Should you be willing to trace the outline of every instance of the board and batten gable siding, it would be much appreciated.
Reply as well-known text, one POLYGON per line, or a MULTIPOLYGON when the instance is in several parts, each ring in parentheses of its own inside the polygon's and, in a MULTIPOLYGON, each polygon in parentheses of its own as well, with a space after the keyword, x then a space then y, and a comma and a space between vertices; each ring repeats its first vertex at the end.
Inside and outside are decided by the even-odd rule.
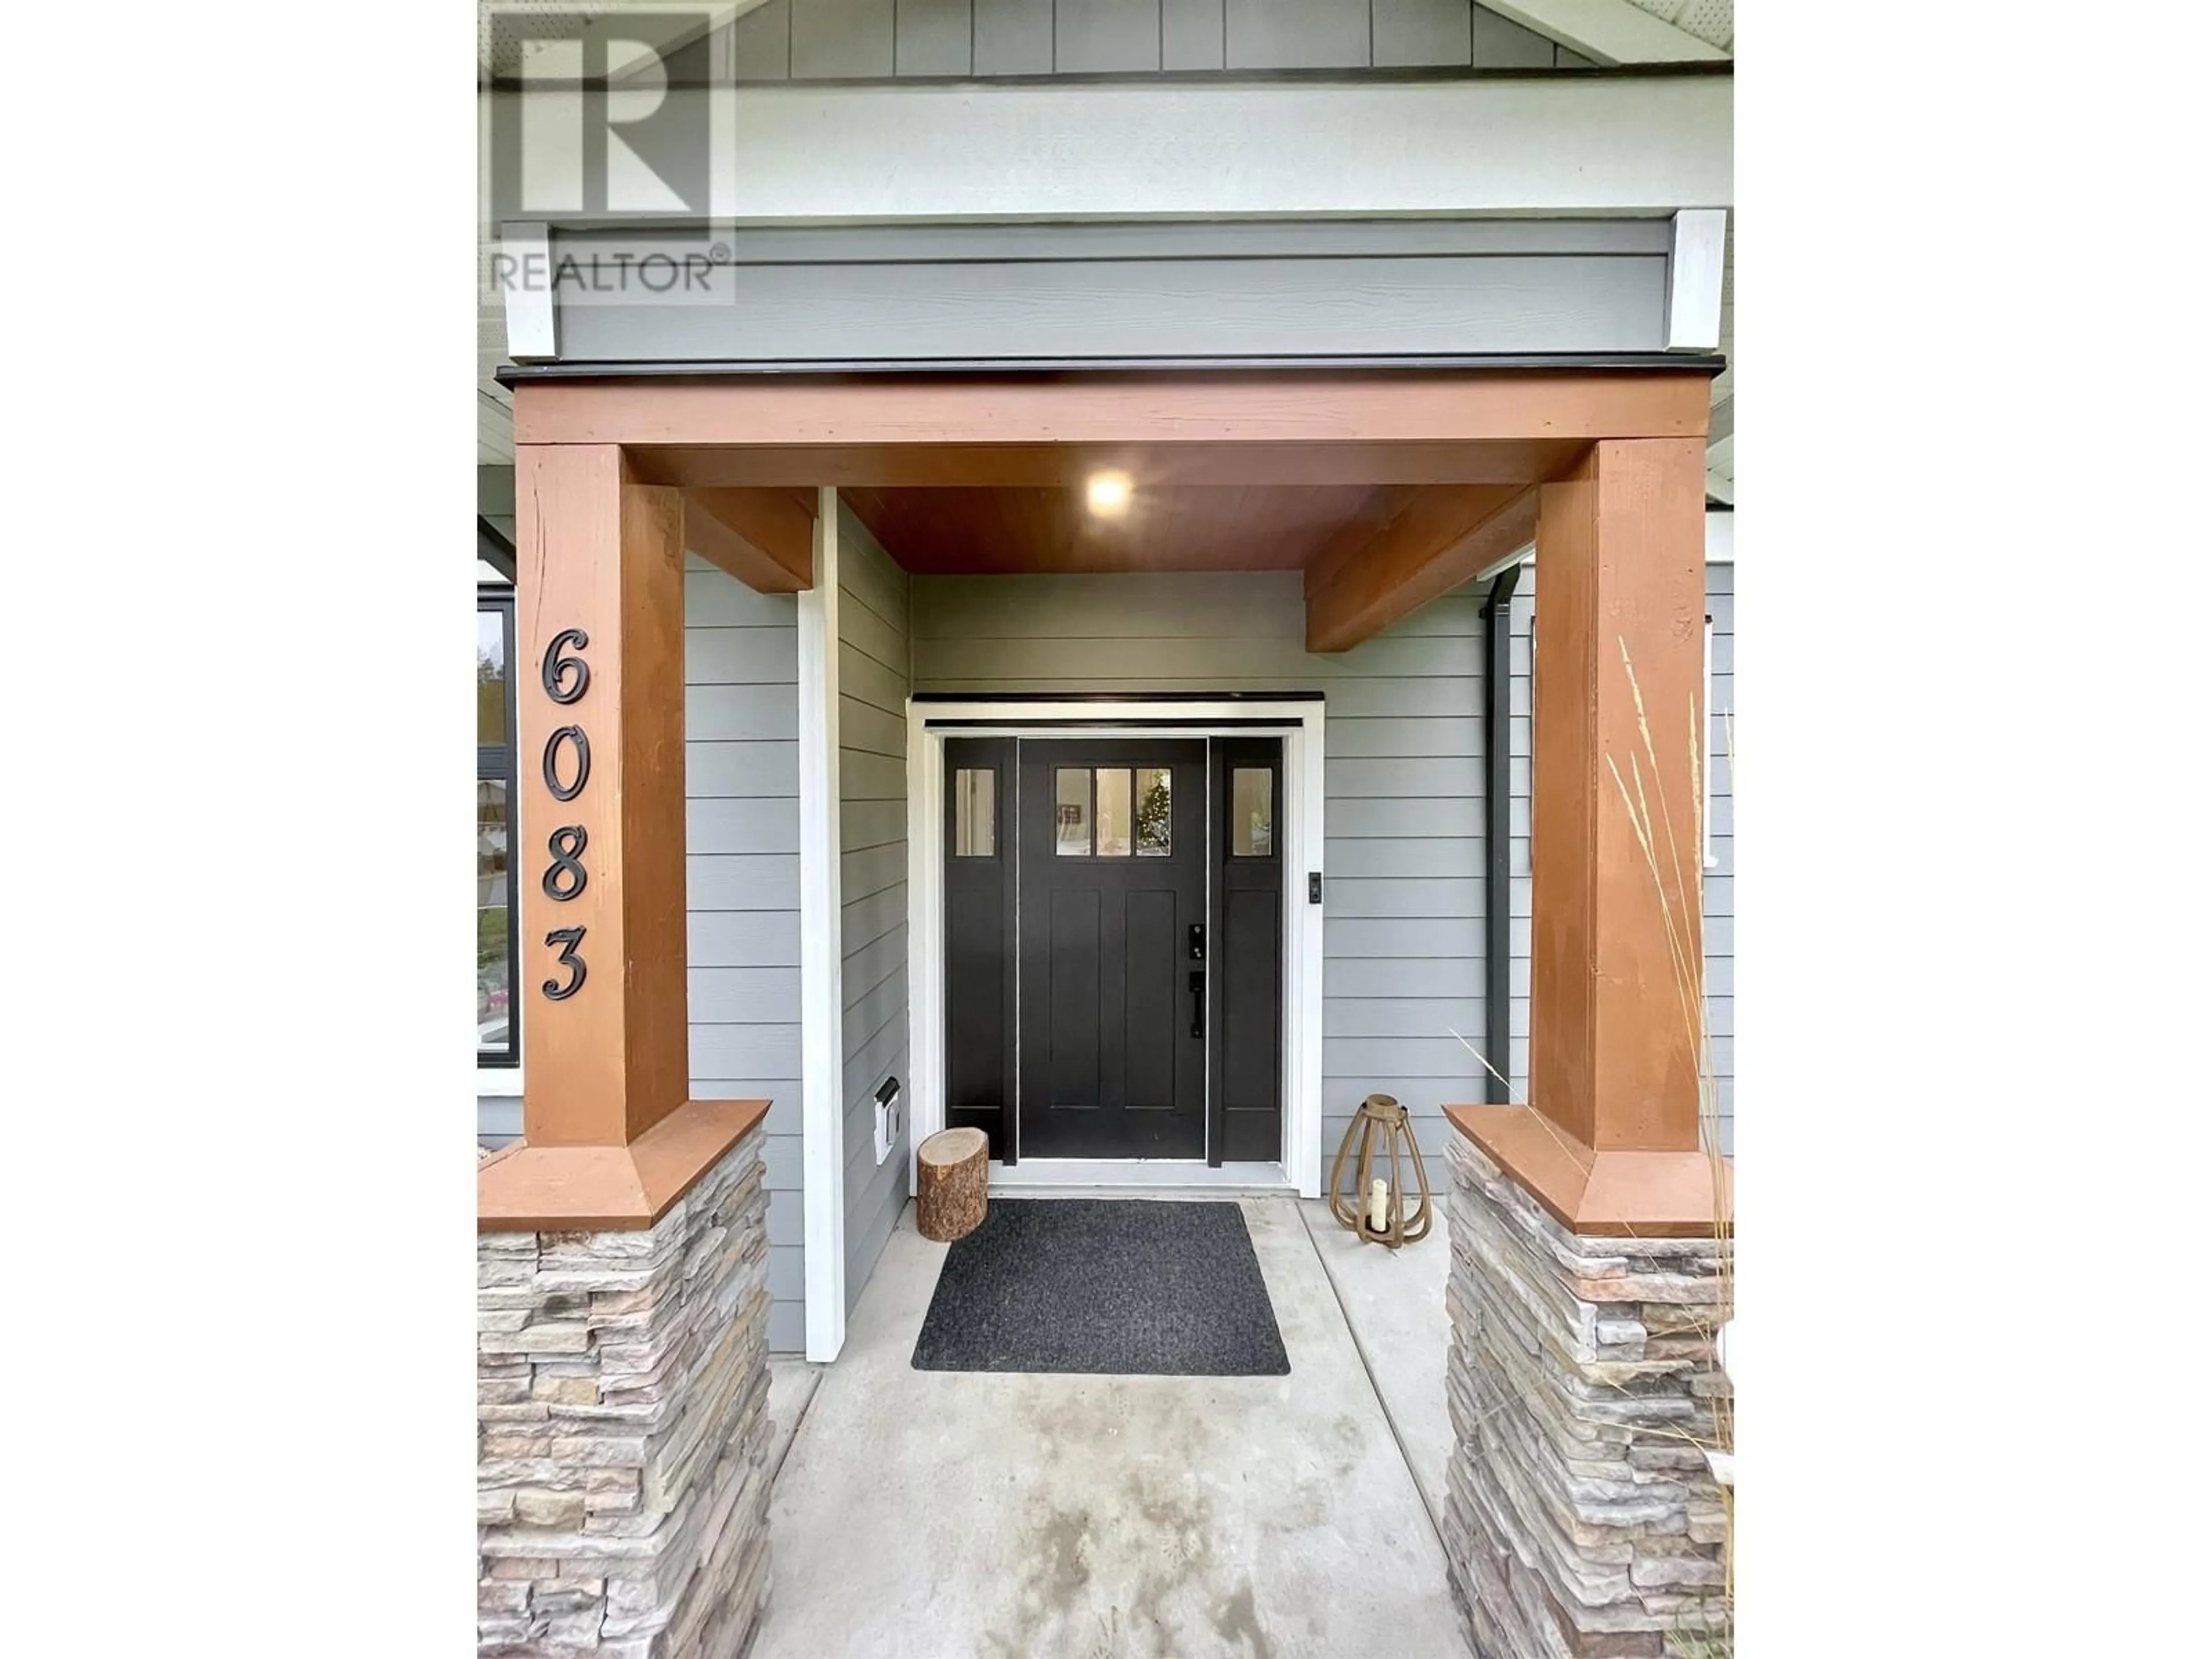
POLYGON ((694 1098, 769 1098, 763 1153, 769 1206, 769 1348, 794 1353, 805 1348, 799 961, 798 667, 796 601, 793 596, 759 594, 692 554, 685 563, 685 697, 690 1066, 694 1098))
POLYGON ((771 0, 729 25, 728 60, 738 79, 759 82, 1170 72, 1420 68, 1536 69, 1587 67, 1589 60, 1469 0, 771 0))
POLYGON ((1441 1105, 1482 1099, 1480 1064, 1452 1033, 1483 1045, 1482 695, 1485 631, 1479 592, 1468 587, 1443 597, 1356 650, 1328 658, 1306 653, 1302 572, 915 577, 912 582, 914 690, 989 696, 1014 692, 1322 691, 1327 698, 1322 1147, 1325 1168, 1359 1102, 1370 1092, 1395 1094, 1413 1113, 1425 1156, 1441 1158, 1446 1131, 1441 1105))
MULTIPOLYGON (((1733 1156, 1733 846, 1732 776, 1726 720, 1733 708, 1733 563, 1707 564, 1708 613, 1712 617, 1712 670, 1707 756, 1711 775, 1711 862, 1705 871, 1704 933, 1707 1012, 1723 1152, 1733 1156)), ((1531 641, 1538 567, 1523 568, 1510 609, 1512 686, 1510 706, 1512 848, 1510 1073, 1516 1098, 1524 1098, 1528 1085, 1532 884, 1529 857, 1531 762, 1531 641)))
POLYGON ((909 578, 841 500, 838 509, 839 823, 842 891, 842 1080, 847 1310, 856 1305, 907 1196, 906 1128, 880 1165, 873 1152, 875 1091, 890 1077, 900 1080, 902 1121, 909 1102, 907 901, 907 721, 909 578))

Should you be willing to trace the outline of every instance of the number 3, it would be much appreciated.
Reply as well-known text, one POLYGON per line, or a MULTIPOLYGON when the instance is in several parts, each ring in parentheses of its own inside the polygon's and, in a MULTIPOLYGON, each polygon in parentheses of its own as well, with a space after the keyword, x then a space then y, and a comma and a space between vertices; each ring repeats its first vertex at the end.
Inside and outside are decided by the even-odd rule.
POLYGON ((571 969, 571 977, 564 987, 550 978, 542 982, 542 992, 549 1000, 562 1000, 572 996, 585 983, 587 967, 576 952, 586 934, 586 927, 579 926, 550 931, 544 937, 548 946, 558 944, 562 947, 556 959, 557 964, 571 969))

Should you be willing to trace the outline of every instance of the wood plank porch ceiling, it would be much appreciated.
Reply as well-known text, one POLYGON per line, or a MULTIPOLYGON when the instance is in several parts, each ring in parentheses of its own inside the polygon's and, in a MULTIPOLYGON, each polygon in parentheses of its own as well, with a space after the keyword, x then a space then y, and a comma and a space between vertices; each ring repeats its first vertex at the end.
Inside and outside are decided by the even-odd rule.
POLYGON ((848 489, 843 493, 855 514, 905 569, 921 574, 1304 569, 1328 546, 1344 524, 1365 514, 1376 492, 1371 485, 1136 487, 1123 515, 1103 518, 1087 510, 1082 486, 994 489, 951 488, 848 489))
POLYGON ((543 381, 517 386, 516 434, 519 445, 618 444, 641 479, 680 487, 709 544, 688 536, 692 549, 769 592, 811 583, 810 526, 790 507, 793 487, 836 486, 892 557, 914 574, 1304 570, 1310 651, 1344 652, 1525 545, 1534 532, 1535 486, 1568 473, 1601 438, 1703 438, 1709 411, 1705 372, 1678 373, 1486 372, 1236 377, 1115 375, 884 381, 745 380, 543 381), (1133 487, 1128 512, 1116 520, 1089 512, 1085 483, 1105 469, 1126 472, 1133 487))

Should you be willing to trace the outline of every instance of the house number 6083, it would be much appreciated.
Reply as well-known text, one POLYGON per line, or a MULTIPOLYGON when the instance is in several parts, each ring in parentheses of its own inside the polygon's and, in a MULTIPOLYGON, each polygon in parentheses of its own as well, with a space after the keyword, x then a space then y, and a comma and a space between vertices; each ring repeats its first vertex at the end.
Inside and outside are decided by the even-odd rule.
MULTIPOLYGON (((590 741, 581 726, 572 724, 557 728, 548 737, 541 759, 542 775, 549 792, 557 802, 567 803, 580 797, 590 778, 590 741), (569 750, 569 775, 565 781, 556 760, 564 744, 569 750)), ((550 700, 565 707, 579 703, 590 688, 590 668, 581 653, 590 642, 584 629, 566 629, 556 634, 548 646, 541 663, 541 684, 550 700)), ((562 824, 551 830, 546 846, 552 860, 540 877, 542 890, 555 902, 568 902, 580 895, 588 884, 588 873, 580 860, 589 839, 582 824, 562 824)), ((585 983, 587 969, 580 951, 587 930, 580 925, 550 930, 544 939, 548 947, 559 946, 556 964, 568 970, 566 982, 550 978, 542 981, 541 993, 550 1000, 562 1000, 574 995, 585 983)))

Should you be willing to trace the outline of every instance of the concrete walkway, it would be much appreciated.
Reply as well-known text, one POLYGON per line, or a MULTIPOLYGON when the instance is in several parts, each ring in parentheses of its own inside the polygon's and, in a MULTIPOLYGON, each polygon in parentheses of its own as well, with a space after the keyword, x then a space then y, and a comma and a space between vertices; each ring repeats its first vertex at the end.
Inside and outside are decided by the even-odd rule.
POLYGON ((802 1378, 786 1376, 778 1391, 799 1415, 771 1506, 773 1585, 753 1659, 1188 1659, 1381 1654, 1465 1658, 1431 1515, 1400 1445, 1401 1431, 1442 1480, 1434 1423, 1443 1419, 1442 1231, 1397 1259, 1331 1231, 1327 1210, 1285 1198, 1242 1198, 1242 1204, 1291 1364, 1286 1377, 1154 1377, 920 1372, 908 1363, 947 1247, 921 1240, 904 1212, 849 1324, 845 1352, 805 1395, 802 1378), (1418 1332, 1434 1364, 1393 1350, 1418 1332), (1356 1342, 1345 1304, 1365 1310, 1371 1321, 1356 1342), (1363 1345, 1386 1378, 1381 1396, 1360 1355, 1363 1345))

